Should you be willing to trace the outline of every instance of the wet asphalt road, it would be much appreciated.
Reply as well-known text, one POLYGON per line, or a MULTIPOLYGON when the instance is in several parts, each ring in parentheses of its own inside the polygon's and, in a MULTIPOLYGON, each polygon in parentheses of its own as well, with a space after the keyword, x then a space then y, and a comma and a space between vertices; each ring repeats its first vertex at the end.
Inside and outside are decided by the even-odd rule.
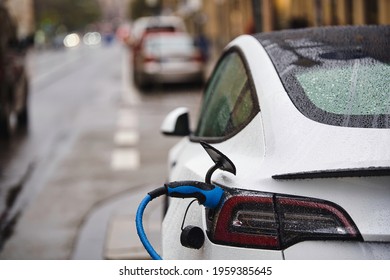
POLYGON ((166 177, 166 160, 169 148, 181 139, 175 138, 166 138, 160 135, 159 128, 164 116, 171 110, 180 106, 188 106, 194 117, 198 112, 201 88, 193 85, 171 86, 156 86, 146 93, 135 88, 132 83, 128 50, 118 43, 92 48, 83 46, 73 49, 34 51, 29 56, 31 122, 28 133, 15 135, 11 141, 0 140, 0 197, 1 229, 2 233, 0 259, 69 259, 73 253, 80 227, 96 205, 124 192, 128 195, 133 190, 139 192, 143 187, 164 181, 166 177))

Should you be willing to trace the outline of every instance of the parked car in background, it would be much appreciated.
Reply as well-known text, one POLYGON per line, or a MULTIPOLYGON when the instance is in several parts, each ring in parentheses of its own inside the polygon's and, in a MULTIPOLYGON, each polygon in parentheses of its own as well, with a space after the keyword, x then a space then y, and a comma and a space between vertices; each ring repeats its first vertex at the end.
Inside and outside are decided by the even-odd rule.
POLYGON ((144 42, 146 37, 147 37, 151 34, 160 33, 177 33, 175 32, 186 33, 186 27, 184 22, 182 18, 175 16, 151 16, 149 17, 143 17, 136 19, 132 25, 131 31, 131 35, 129 39, 129 44, 131 48, 131 57, 133 69, 134 69, 133 74, 134 82, 139 86, 143 86, 141 79, 142 77, 143 79, 142 70, 138 68, 143 66, 140 63, 139 57, 145 52, 144 46, 145 46, 144 42))
POLYGON ((160 32, 156 33, 149 33, 143 37, 138 54, 134 58, 134 81, 136 85, 143 87, 155 83, 172 83, 195 82, 202 83, 204 78, 205 62, 199 49, 195 47, 193 39, 189 34, 181 32, 160 32))
POLYGON ((175 16, 151 16, 149 17, 141 17, 134 21, 131 28, 131 46, 136 47, 141 42, 142 38, 146 33, 159 32, 186 32, 186 27, 184 22, 182 18, 175 16))
POLYGON ((282 31, 253 35, 241 35, 227 46, 206 86, 197 127, 190 133, 187 111, 183 107, 173 111, 164 122, 163 133, 171 135, 186 135, 169 153, 169 181, 195 180, 202 181, 213 163, 199 141, 208 143, 228 157, 236 166, 236 175, 220 170, 214 172, 210 180, 224 189, 225 197, 216 209, 209 210, 195 204, 190 205, 191 199, 171 199, 163 224, 162 253, 164 259, 390 259, 390 64, 390 26, 358 26, 352 27, 330 27, 282 31), (185 248, 181 243, 181 227, 189 225, 199 227, 206 238, 200 249, 185 248))
POLYGON ((12 135, 17 128, 26 128, 28 123, 28 80, 25 67, 25 57, 26 49, 30 43, 26 40, 22 41, 18 40, 16 33, 16 26, 9 14, 2 4, 0 4, 0 90, 0 137, 8 137, 12 135))
POLYGON ((132 52, 133 64, 134 62, 134 58, 139 54, 142 44, 144 37, 151 33, 170 32, 186 32, 185 22, 180 17, 172 16, 152 16, 150 17, 142 17, 136 20, 133 24, 131 31, 131 35, 129 39, 129 44, 131 48, 132 52))

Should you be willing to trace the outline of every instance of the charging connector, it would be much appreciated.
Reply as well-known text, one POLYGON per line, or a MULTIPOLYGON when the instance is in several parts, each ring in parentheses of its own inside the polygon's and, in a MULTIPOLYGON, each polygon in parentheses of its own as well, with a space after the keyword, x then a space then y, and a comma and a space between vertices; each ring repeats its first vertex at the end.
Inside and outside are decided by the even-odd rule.
POLYGON ((217 207, 221 203, 224 193, 223 189, 221 187, 196 181, 178 181, 165 184, 164 187, 158 188, 147 194, 147 195, 142 201, 138 208, 136 216, 136 226, 139 237, 143 245, 149 254, 154 259, 161 260, 161 258, 149 242, 144 231, 142 220, 144 211, 148 203, 155 198, 163 195, 167 195, 171 197, 182 198, 196 198, 200 204, 205 206, 206 208, 213 209, 217 207))
POLYGON ((167 189, 167 195, 171 197, 184 198, 195 198, 198 200, 199 204, 203 205, 208 208, 212 209, 216 208, 222 199, 224 193, 223 189, 218 186, 210 184, 200 182, 196 181, 179 181, 177 182, 172 182, 164 185, 167 189))

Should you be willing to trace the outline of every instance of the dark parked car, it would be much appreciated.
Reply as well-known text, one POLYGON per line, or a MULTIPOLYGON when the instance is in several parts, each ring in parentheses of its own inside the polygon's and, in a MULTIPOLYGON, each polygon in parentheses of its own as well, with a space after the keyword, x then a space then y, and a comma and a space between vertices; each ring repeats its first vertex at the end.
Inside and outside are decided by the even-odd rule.
POLYGON ((28 123, 28 81, 25 66, 25 60, 26 48, 28 45, 27 40, 20 41, 17 37, 16 30, 16 26, 8 12, 3 5, 0 5, 0 91, 0 138, 9 137, 19 128, 26 128, 28 123))

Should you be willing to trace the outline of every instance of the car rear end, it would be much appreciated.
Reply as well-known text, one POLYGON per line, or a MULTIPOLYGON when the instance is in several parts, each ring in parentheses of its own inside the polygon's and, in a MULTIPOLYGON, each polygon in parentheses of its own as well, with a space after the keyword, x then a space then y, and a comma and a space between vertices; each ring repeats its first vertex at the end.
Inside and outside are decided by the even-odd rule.
MULTIPOLYGON (((263 250, 280 251, 284 259, 390 259, 390 150, 388 145, 390 141, 389 54, 386 50, 389 42, 389 27, 346 27, 299 30, 260 35, 256 38, 269 55, 277 73, 271 75, 262 70, 262 76, 268 76, 267 84, 261 83, 259 99, 265 138, 265 158, 248 158, 237 154, 239 147, 228 148, 230 139, 221 145, 227 148, 229 156, 233 157, 238 170, 245 170, 245 178, 229 178, 228 183, 221 177, 219 183, 230 187, 226 201, 216 212, 205 214, 210 241, 217 244, 263 250), (271 88, 274 79, 279 79, 283 83, 271 88)), ((257 60, 258 65, 264 67, 269 62, 257 60)))
POLYGON ((142 73, 144 80, 152 82, 166 83, 203 82, 204 70, 204 61, 200 52, 194 45, 191 37, 184 33, 160 33, 158 34, 151 34, 145 38, 140 54, 141 64, 140 70, 142 73))
POLYGON ((228 189, 226 201, 215 211, 206 211, 205 218, 210 241, 216 244, 254 250, 268 250, 281 253, 284 259, 390 259, 390 242, 389 209, 390 193, 388 189, 389 177, 376 178, 342 179, 331 179, 321 182, 322 179, 313 179, 296 183, 282 193, 228 189), (329 191, 333 191, 333 195, 337 194, 338 198, 319 198, 320 188, 325 188, 329 191), (311 188, 310 195, 301 188, 311 188), (301 190, 302 195, 291 195, 292 191, 298 194, 301 190), (366 186, 362 188, 362 180, 366 186))
MULTIPOLYGON (((298 259, 390 259, 390 177, 388 168, 359 168, 331 170, 318 170, 314 172, 293 173, 283 174, 276 172, 272 161, 263 161, 256 157, 250 158, 240 155, 240 151, 228 147, 228 143, 214 145, 232 159, 237 169, 237 176, 218 172, 213 178, 213 182, 225 190, 224 200, 216 209, 208 210, 195 204, 188 207, 190 200, 171 199, 169 209, 164 221, 163 250, 165 259, 285 259, 289 260, 298 259), (181 225, 202 227, 207 237, 202 248, 198 250, 183 247, 180 243, 181 225)), ((194 144, 184 141, 180 144, 192 146, 174 160, 179 164, 175 168, 183 168, 180 172, 174 171, 172 180, 182 180, 190 177, 202 181, 202 176, 207 170, 207 155, 202 155, 202 150, 194 144)), ((377 141, 377 152, 385 146, 377 141)), ((389 139, 389 135, 385 136, 382 130, 380 139, 389 139)), ((357 145, 356 150, 364 148, 357 145)), ((292 159, 288 164, 294 164, 292 159)))

